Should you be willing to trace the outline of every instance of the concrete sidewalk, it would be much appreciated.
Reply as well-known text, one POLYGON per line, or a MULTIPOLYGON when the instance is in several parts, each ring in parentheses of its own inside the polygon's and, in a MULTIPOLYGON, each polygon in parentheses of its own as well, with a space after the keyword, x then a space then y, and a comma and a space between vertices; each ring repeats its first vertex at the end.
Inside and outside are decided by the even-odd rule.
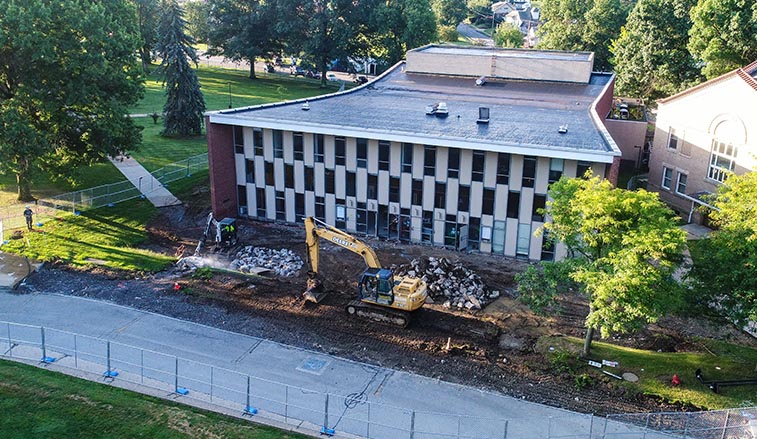
POLYGON ((119 171, 157 208, 182 204, 182 202, 171 193, 138 162, 134 158, 121 156, 109 159, 119 171))
MULTIPOLYGON (((379 430, 411 426, 418 430, 435 433, 414 437, 492 437, 514 439, 552 438, 569 436, 598 438, 606 427, 604 419, 567 411, 465 386, 457 385, 395 370, 355 362, 262 339, 229 332, 108 303, 67 296, 40 294, 20 295, 0 292, 0 321, 42 326, 103 339, 186 359, 256 377, 256 388, 282 383, 304 389, 295 396, 315 395, 308 415, 302 403, 298 408, 303 415, 289 413, 291 417, 315 423, 323 417, 316 413, 323 407, 322 394, 350 396, 347 400, 333 399, 345 413, 363 417, 366 403, 370 403, 368 417, 376 423, 376 430, 371 429, 370 438, 402 439, 406 430, 378 434, 379 430), (504 437, 502 431, 504 420, 508 420, 504 437)), ((606 436, 627 438, 642 437, 627 434, 642 431, 609 421, 614 432, 623 431, 624 436, 606 436)), ((354 427, 340 417, 336 430, 343 433, 354 427)), ((662 437, 646 431, 646 439, 662 437)))

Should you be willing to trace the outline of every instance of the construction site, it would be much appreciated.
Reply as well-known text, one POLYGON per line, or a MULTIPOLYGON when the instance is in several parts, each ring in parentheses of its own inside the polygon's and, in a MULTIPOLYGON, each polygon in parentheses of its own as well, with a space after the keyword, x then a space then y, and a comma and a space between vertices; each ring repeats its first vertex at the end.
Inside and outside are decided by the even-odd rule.
MULTIPOLYGON (((599 375, 588 385, 577 388, 574 374, 556 371, 547 354, 553 347, 540 345, 539 340, 545 336, 583 336, 588 304, 579 295, 561 297, 560 312, 547 316, 536 315, 518 301, 514 277, 529 264, 525 261, 489 255, 451 251, 444 248, 409 244, 361 236, 353 238, 367 247, 395 277, 413 277, 421 281, 427 292, 425 303, 412 312, 410 322, 383 321, 350 314, 350 305, 367 293, 366 275, 372 271, 365 255, 347 249, 348 244, 333 244, 333 237, 319 239, 318 272, 324 295, 317 304, 302 295, 312 284, 312 251, 308 250, 305 225, 288 225, 248 220, 234 220, 234 242, 218 242, 212 227, 203 247, 197 243, 208 229, 207 212, 189 205, 162 208, 162 215, 149 226, 150 239, 147 248, 178 256, 179 262, 169 270, 153 274, 126 274, 93 267, 83 271, 54 265, 33 275, 18 290, 23 293, 41 291, 95 298, 236 332, 355 360, 494 391, 531 401, 592 414, 693 410, 697 408, 664 402, 659 398, 627 391, 614 377, 599 375)), ((614 344, 662 352, 689 351, 707 349, 697 345, 696 337, 712 337, 754 347, 757 341, 739 330, 698 319, 668 318, 632 336, 611 339, 614 344)), ((200 190, 195 201, 206 200, 207 194, 200 190)))

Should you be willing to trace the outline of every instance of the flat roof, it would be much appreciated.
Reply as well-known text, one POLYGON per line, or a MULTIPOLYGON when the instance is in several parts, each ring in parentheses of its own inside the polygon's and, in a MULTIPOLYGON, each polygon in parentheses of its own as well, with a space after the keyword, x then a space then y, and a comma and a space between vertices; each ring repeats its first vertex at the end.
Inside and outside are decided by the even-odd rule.
POLYGON ((427 45, 411 51, 440 54, 462 55, 491 56, 531 59, 546 59, 572 61, 590 61, 593 54, 592 52, 578 52, 552 51, 525 49, 493 48, 467 47, 463 46, 437 45, 427 45))
POLYGON ((301 110, 305 99, 209 113, 211 123, 216 123, 340 135, 514 153, 599 161, 598 155, 608 156, 601 160, 609 163, 619 151, 605 139, 604 127, 597 127, 593 121, 591 107, 611 80, 611 74, 592 74, 588 84, 555 82, 491 79, 483 86, 476 86, 475 78, 469 78, 408 73, 401 62, 372 82, 351 90, 309 99, 309 111, 301 110), (426 115, 426 105, 446 102, 449 113, 447 118, 426 115), (478 124, 479 107, 489 107, 490 119, 489 124, 478 124), (562 134, 557 129, 566 124, 569 132, 562 134))

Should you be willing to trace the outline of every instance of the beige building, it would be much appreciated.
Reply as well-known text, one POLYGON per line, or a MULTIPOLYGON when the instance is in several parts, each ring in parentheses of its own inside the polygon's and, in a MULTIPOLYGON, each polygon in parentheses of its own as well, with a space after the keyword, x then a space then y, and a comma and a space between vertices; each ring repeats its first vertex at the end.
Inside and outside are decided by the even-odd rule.
POLYGON ((691 222, 707 222, 706 215, 702 215, 696 206, 703 205, 702 196, 715 192, 729 173, 741 174, 753 170, 756 164, 757 141, 757 61, 748 66, 736 70, 660 101, 657 114, 655 138, 651 157, 648 189, 659 191, 660 197, 691 222))
POLYGON ((583 53, 472 48, 431 45, 408 52, 407 59, 368 84, 350 90, 316 98, 210 113, 207 122, 212 204, 216 217, 238 216, 300 224, 305 216, 314 216, 349 232, 405 241, 521 257, 535 260, 561 258, 565 251, 560 245, 556 248, 534 233, 545 221, 537 210, 545 205, 548 185, 563 175, 576 176, 591 168, 595 175, 616 179, 621 153, 603 123, 612 103, 613 75, 592 73, 593 53, 583 53))

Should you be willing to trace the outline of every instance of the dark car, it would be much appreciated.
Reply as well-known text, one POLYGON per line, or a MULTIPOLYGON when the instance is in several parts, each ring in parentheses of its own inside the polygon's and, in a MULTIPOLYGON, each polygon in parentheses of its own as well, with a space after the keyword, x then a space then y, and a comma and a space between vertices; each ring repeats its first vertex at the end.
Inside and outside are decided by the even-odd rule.
POLYGON ((369 82, 369 81, 366 76, 364 76, 360 75, 355 78, 354 82, 361 85, 366 83, 369 82))
POLYGON ((300 67, 292 66, 290 69, 290 74, 296 76, 301 76, 306 77, 306 71, 300 67))

